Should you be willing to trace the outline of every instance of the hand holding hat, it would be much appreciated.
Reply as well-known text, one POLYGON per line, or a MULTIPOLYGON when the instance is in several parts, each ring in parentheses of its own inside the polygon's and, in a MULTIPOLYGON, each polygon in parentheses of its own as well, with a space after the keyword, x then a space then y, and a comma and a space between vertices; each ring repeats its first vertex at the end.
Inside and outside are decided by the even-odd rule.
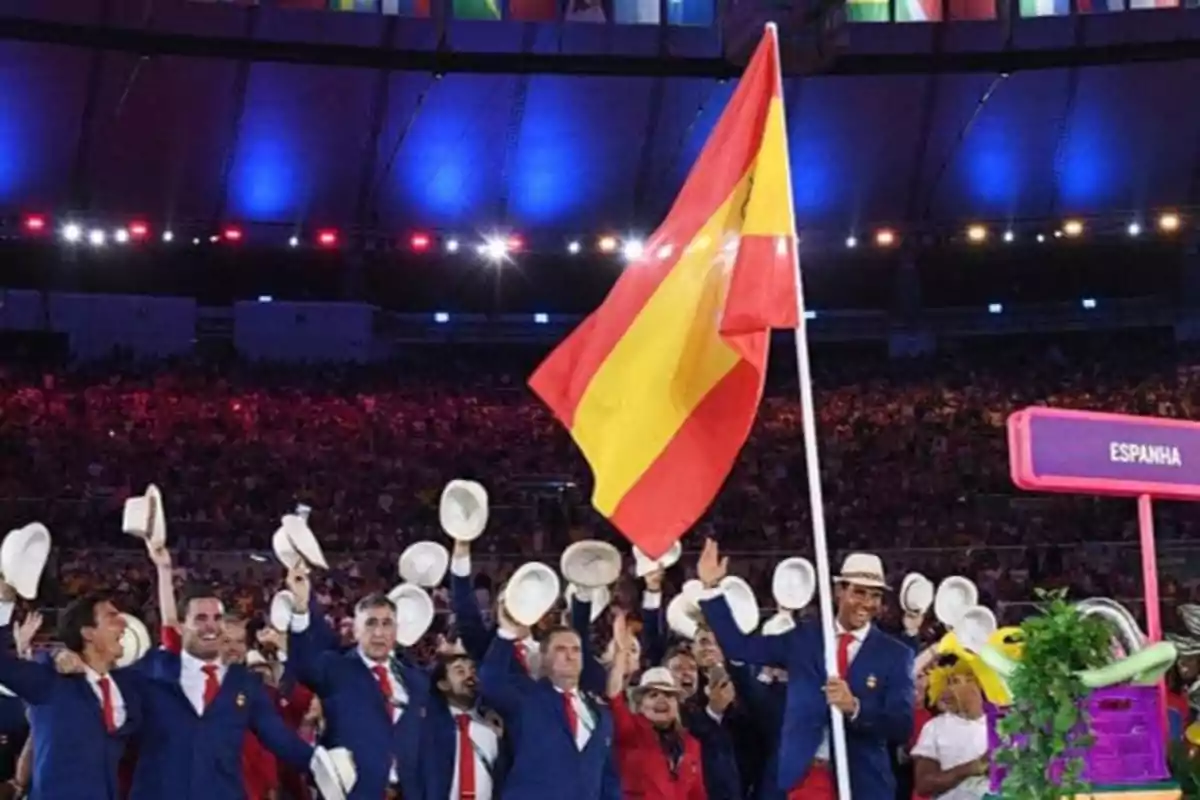
POLYGON ((448 483, 442 493, 439 505, 439 520, 444 532, 450 537, 458 541, 472 541, 478 538, 485 530, 489 514, 489 505, 488 494, 482 485, 473 481, 456 479, 448 483))
POLYGON ((311 595, 311 584, 309 578, 309 568, 303 560, 296 562, 288 571, 285 581, 288 590, 291 594, 294 609, 308 609, 311 595))
POLYGON ((318 541, 308 524, 307 517, 295 514, 287 514, 281 520, 281 525, 273 535, 272 544, 276 557, 285 567, 290 568, 299 561, 304 561, 311 565, 327 570, 328 564, 318 541))
POLYGON ((149 544, 162 547, 165 543, 167 536, 165 510, 160 490, 153 484, 149 484, 143 496, 131 497, 124 503, 122 529, 125 533, 145 539, 149 544))
POLYGON ((40 523, 35 522, 21 528, 10 531, 0 545, 0 578, 20 596, 26 599, 36 599, 37 589, 51 550, 51 537, 47 528, 40 523))
POLYGON ((327 749, 318 745, 314 750, 310 766, 313 779, 324 800, 345 800, 357 782, 357 771, 352 753, 345 748, 337 748, 327 749))

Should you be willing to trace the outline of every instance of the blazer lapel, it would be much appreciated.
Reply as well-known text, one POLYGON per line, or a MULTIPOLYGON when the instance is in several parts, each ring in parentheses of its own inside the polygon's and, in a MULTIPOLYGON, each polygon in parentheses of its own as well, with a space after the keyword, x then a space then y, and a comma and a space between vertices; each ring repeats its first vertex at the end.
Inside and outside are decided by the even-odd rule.
POLYGON ((878 640, 877 631, 874 625, 872 625, 855 656, 851 661, 846 679, 853 693, 856 687, 864 686, 867 677, 873 674, 874 651, 878 640))
POLYGON ((350 660, 349 668, 360 676, 360 682, 363 687, 364 696, 371 698, 375 701, 367 703, 376 709, 375 713, 382 714, 386 722, 391 725, 393 721, 391 710, 392 706, 391 699, 384 696, 378 680, 359 654, 357 650, 352 650, 345 656, 350 660))

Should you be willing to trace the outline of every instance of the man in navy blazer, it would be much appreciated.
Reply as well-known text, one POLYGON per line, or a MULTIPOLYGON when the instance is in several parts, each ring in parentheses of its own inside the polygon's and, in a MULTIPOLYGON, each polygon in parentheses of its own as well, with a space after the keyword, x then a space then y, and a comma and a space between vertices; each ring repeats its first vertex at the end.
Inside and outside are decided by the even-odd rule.
MULTIPOLYGON (((242 747, 247 730, 253 731, 261 743, 279 759, 301 770, 317 769, 327 776, 333 768, 328 764, 332 754, 341 762, 345 754, 333 754, 305 743, 279 716, 260 679, 241 664, 225 664, 220 657, 224 618, 223 605, 210 589, 196 588, 180 600, 182 652, 176 653, 163 649, 153 650, 136 663, 146 712, 138 742, 140 751, 129 800, 242 800, 245 795, 242 767, 242 747)), ((334 783, 352 785, 353 777, 339 773, 334 783)))
POLYGON ((896 783, 890 767, 889 744, 910 734, 914 717, 913 654, 908 647, 870 624, 880 610, 885 583, 881 561, 874 555, 856 553, 848 556, 836 581, 838 676, 826 676, 823 634, 819 621, 809 620, 786 634, 774 636, 745 635, 739 629, 718 587, 727 570, 715 541, 707 541, 696 570, 708 591, 699 605, 730 660, 788 669, 787 702, 780 734, 776 788, 793 800, 837 800, 830 739, 830 708, 836 707, 844 714, 848 764, 853 795, 858 800, 894 800, 896 783))
POLYGON ((500 797, 508 761, 502 725, 496 714, 480 705, 475 662, 462 650, 448 646, 440 649, 431 677, 433 687, 427 720, 424 727, 422 749, 426 796, 431 800, 470 798, 474 800, 493 800, 500 797))
POLYGON ((381 800, 390 788, 406 800, 426 799, 421 762, 425 755, 421 750, 422 727, 428 713, 429 681, 427 673, 395 656, 397 619, 394 604, 383 594, 368 595, 355 605, 354 628, 357 647, 346 653, 328 649, 331 638, 320 633, 317 613, 310 607, 311 587, 304 564, 289 570, 287 582, 295 597, 295 607, 310 610, 292 617, 287 666, 299 681, 319 696, 326 722, 324 740, 331 745, 349 748, 355 755, 358 780, 348 800, 381 800))
MULTIPOLYGON (((84 667, 82 674, 60 674, 52 663, 17 659, 11 652, 0 651, 0 682, 28 703, 32 734, 36 739, 31 797, 35 800, 118 800, 117 769, 128 737, 138 729, 142 718, 141 696, 134 674, 114 667, 122 652, 121 638, 125 622, 114 604, 104 594, 89 594, 72 601, 60 614, 58 634, 65 647, 79 657, 84 667)), ((14 604, 7 586, 1 586, 0 593, 0 625, 10 627, 14 604)))
POLYGON ((579 691, 584 652, 579 634, 571 627, 555 627, 544 634, 540 646, 541 680, 537 680, 513 667, 514 643, 528 636, 528 630, 500 626, 479 672, 483 701, 500 713, 513 746, 514 762, 503 787, 503 800, 620 800, 621 790, 613 756, 613 719, 604 699, 579 691))

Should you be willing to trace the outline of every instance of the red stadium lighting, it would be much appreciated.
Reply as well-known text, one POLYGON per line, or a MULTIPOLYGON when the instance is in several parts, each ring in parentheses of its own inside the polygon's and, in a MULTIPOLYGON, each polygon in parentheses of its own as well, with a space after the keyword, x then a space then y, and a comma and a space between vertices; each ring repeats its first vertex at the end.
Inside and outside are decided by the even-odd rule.
POLYGON ((130 223, 128 230, 130 237, 135 240, 143 240, 149 235, 149 227, 145 222, 135 221, 130 223))
POLYGON ((35 214, 25 216, 23 222, 23 226, 26 231, 32 234, 42 234, 47 228, 47 222, 45 216, 35 214))
POLYGON ((331 229, 318 231, 317 237, 317 241, 320 246, 329 248, 336 247, 338 242, 338 235, 336 231, 331 229))
POLYGON ((428 250, 431 243, 430 237, 426 234, 420 233, 416 233, 411 236, 410 245, 414 251, 421 252, 428 250))
POLYGON ((223 238, 229 242, 237 242, 241 241, 243 237, 243 233, 241 229, 235 226, 227 226, 223 232, 223 238))
POLYGON ((508 252, 515 252, 523 249, 524 243, 522 237, 515 235, 508 237, 506 243, 508 252))

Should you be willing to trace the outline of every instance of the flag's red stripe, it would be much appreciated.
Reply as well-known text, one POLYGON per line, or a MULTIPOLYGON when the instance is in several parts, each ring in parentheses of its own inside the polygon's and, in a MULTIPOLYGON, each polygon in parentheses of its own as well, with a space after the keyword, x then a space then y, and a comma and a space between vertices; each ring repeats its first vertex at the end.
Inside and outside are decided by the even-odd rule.
POLYGON ((610 520, 624 535, 651 557, 659 556, 694 525, 710 504, 728 475, 751 429, 762 393, 768 333, 759 333, 760 342, 753 346, 763 354, 763 362, 759 364, 742 361, 716 385, 692 413, 664 450, 617 506, 610 520))
POLYGON ((697 161, 666 220, 646 245, 646 258, 625 270, 604 302, 549 355, 530 378, 529 385, 569 429, 573 426, 575 410, 593 376, 677 261, 679 255, 732 193, 757 158, 771 98, 781 93, 775 44, 773 38, 765 36, 697 161), (657 249, 666 243, 673 248, 672 258, 656 259, 657 249))

